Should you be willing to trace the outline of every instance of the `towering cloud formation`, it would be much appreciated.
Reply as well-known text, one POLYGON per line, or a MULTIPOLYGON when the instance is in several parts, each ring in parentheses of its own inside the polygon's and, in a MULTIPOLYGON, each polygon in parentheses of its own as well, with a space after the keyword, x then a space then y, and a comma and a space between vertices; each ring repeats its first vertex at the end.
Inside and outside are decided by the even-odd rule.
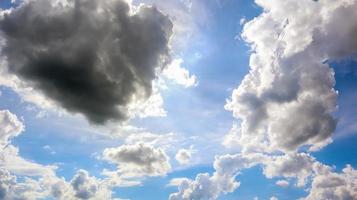
POLYGON ((253 151, 257 149, 256 144, 265 144, 258 149, 289 151, 293 151, 302 146, 307 145, 313 150, 320 148, 330 142, 330 138, 336 127, 336 120, 331 116, 336 107, 336 101, 337 93, 334 89, 334 72, 329 66, 329 61, 355 55, 357 51, 357 41, 355 36, 357 32, 356 14, 357 2, 353 0, 330 1, 326 0, 316 1, 309 0, 295 1, 275 0, 271 1, 257 0, 256 3, 264 9, 264 14, 245 24, 242 36, 252 47, 253 52, 250 59, 251 70, 246 76, 239 87, 233 92, 232 99, 226 104, 226 109, 233 111, 234 116, 242 120, 240 136, 240 143, 245 151, 253 151))
POLYGON ((179 192, 170 195, 170 200, 209 199, 217 199, 220 194, 232 191, 240 185, 235 179, 236 174, 242 169, 259 164, 263 166, 265 177, 270 178, 276 177, 283 178, 294 178, 299 186, 305 186, 308 180, 312 179, 312 187, 306 199, 356 199, 356 170, 349 166, 344 169, 342 173, 335 173, 331 168, 316 161, 313 157, 306 153, 299 153, 300 147, 307 146, 310 151, 317 150, 332 141, 331 136, 336 126, 336 120, 332 115, 336 108, 337 92, 334 88, 335 83, 334 72, 329 66, 329 61, 349 57, 355 59, 357 51, 357 11, 357 0, 341 0, 337 1, 323 0, 316 1, 310 0, 256 0, 255 2, 264 10, 262 14, 245 24, 242 36, 252 46, 252 54, 250 58, 250 72, 245 77, 241 84, 233 93, 225 108, 233 112, 234 116, 242 121, 241 127, 234 126, 230 134, 225 137, 224 144, 231 147, 240 146, 243 154, 220 156, 214 163, 215 173, 211 176, 199 173, 194 181, 183 180, 179 186, 179 192), (254 160, 252 155, 258 156, 254 160))
POLYGON ((152 93, 152 82, 156 76, 156 72, 162 68, 169 59, 168 44, 172 31, 172 22, 154 7, 140 6, 134 11, 126 1, 120 0, 68 0, 67 3, 44 0, 36 0, 24 3, 10 13, 5 15, 0 22, 1 37, 5 37, 5 45, 1 52, 7 59, 9 71, 24 79, 31 86, 41 91, 48 97, 69 111, 82 114, 94 123, 103 123, 112 119, 121 120, 126 119, 127 115, 128 104, 134 100, 147 98, 152 93))

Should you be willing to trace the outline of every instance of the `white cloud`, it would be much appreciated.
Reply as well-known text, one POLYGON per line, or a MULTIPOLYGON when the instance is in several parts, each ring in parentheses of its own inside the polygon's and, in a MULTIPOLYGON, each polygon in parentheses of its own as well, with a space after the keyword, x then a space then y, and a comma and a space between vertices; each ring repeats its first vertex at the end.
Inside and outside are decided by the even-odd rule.
POLYGON ((335 131, 336 121, 332 115, 336 108, 337 93, 334 89, 335 82, 333 71, 325 61, 342 58, 354 54, 357 49, 357 42, 354 36, 356 32, 356 23, 353 19, 357 17, 355 12, 357 5, 356 1, 344 0, 331 2, 326 0, 316 1, 307 0, 297 1, 274 0, 268 1, 257 0, 256 3, 264 9, 264 13, 245 24, 242 36, 251 45, 253 52, 250 58, 250 65, 251 69, 237 89, 233 91, 232 97, 226 105, 226 109, 232 111, 234 116, 242 120, 240 139, 244 152, 255 149, 256 144, 264 144, 266 151, 270 150, 293 151, 302 146, 310 146, 312 150, 316 150, 331 142, 331 134, 335 131))
POLYGON ((176 153, 175 158, 180 164, 184 165, 188 164, 191 160, 192 154, 190 149, 178 149, 180 150, 176 153))
POLYGON ((0 152, 0 167, 4 167, 12 173, 19 175, 30 176, 47 176, 55 174, 54 170, 57 169, 57 166, 49 165, 47 166, 36 163, 28 160, 24 158, 19 155, 19 150, 16 146, 8 145, 4 150, 0 152))
POLYGON ((153 81, 152 86, 153 84, 152 92, 151 96, 147 99, 137 99, 131 102, 128 107, 128 112, 131 118, 140 117, 138 118, 155 117, 165 117, 167 113, 166 112, 164 108, 164 101, 159 90, 157 81, 153 81))
MULTIPOLYGON (((211 176, 206 173, 201 173, 197 175, 195 180, 181 178, 174 182, 170 185, 178 185, 178 192, 170 195, 170 200, 181 200, 198 199, 196 200, 216 199, 222 194, 232 192, 239 187, 240 182, 236 180, 236 175, 240 173, 244 169, 259 165, 263 168, 264 175, 269 179, 278 177, 282 178, 295 179, 298 187, 306 187, 310 185, 310 179, 312 183, 309 196, 305 198, 309 200, 326 199, 351 199, 351 196, 355 195, 356 191, 351 188, 356 188, 356 183, 357 174, 356 170, 349 166, 344 169, 342 174, 334 173, 331 168, 315 160, 315 158, 305 153, 295 153, 293 154, 278 155, 250 154, 245 154, 227 155, 216 157, 214 164, 215 173, 211 176), (347 198, 342 198, 343 193, 347 198)), ((279 180, 275 183, 282 187, 287 187, 290 183, 285 180, 279 180)))
POLYGON ((19 183, 16 176, 12 175, 9 171, 4 168, 0 168, 0 199, 14 199, 33 200, 46 197, 46 195, 45 191, 38 182, 32 179, 27 178, 23 181, 19 183))
POLYGON ((288 187, 289 186, 289 182, 285 180, 279 180, 276 182, 276 186, 277 185, 281 187, 288 187))
POLYGON ((80 199, 107 199, 111 196, 111 192, 109 191, 107 187, 103 187, 101 186, 99 181, 94 177, 90 177, 87 171, 83 170, 79 170, 75 176, 73 178, 70 183, 74 191, 76 197, 80 199))
POLYGON ((297 178, 298 181, 297 184, 300 187, 305 186, 308 177, 312 174, 313 170, 313 166, 316 162, 314 158, 307 154, 303 153, 298 153, 294 154, 288 154, 281 156, 275 156, 267 157, 263 163, 264 165, 263 170, 266 177, 271 178, 276 177, 297 178))
POLYGON ((174 146, 178 146, 180 141, 182 140, 181 135, 174 133, 167 133, 159 134, 150 132, 143 128, 136 127, 131 125, 122 125, 114 129, 110 132, 111 137, 121 140, 123 143, 132 145, 133 144, 143 143, 151 146, 158 147, 165 149, 168 149, 173 150, 174 146))
POLYGON ((41 176, 52 175, 57 167, 53 166, 44 166, 30 161, 19 156, 19 149, 11 144, 11 139, 21 134, 25 127, 22 122, 18 119, 16 115, 12 114, 9 110, 2 110, 0 113, 0 166, 13 173, 21 175, 34 176, 41 176))
POLYGON ((240 133, 241 131, 238 125, 239 124, 234 123, 231 129, 228 134, 225 135, 222 142, 223 145, 228 148, 234 148, 238 146, 239 146, 240 142, 240 133))
POLYGON ((175 59, 164 69, 162 73, 164 77, 174 82, 187 88, 190 87, 195 86, 198 84, 195 75, 190 75, 189 71, 186 69, 182 67, 183 60, 181 59, 175 59))
POLYGON ((24 126, 20 120, 13 114, 7 110, 1 110, 0 113, 0 149, 2 149, 10 143, 10 141, 12 138, 17 136, 24 130, 24 126))
POLYGON ((190 179, 186 178, 175 178, 171 179, 169 183, 166 185, 170 187, 175 186, 179 186, 183 183, 186 182, 190 182, 190 179))
MULTIPOLYGON (((91 199, 91 200, 100 199, 111 199, 111 187, 109 183, 104 180, 100 180, 94 177, 89 176, 88 172, 80 169, 70 182, 67 182, 62 178, 57 177, 55 171, 58 166, 48 165, 42 165, 26 159, 19 155, 19 149, 11 144, 11 139, 19 135, 24 130, 24 126, 13 113, 7 111, 0 111, 0 131, 1 135, 0 166, 0 199, 21 199, 28 200, 43 199, 53 197, 57 199, 64 200, 91 199), (17 180, 17 176, 22 176, 21 180, 17 180)), ((49 150, 52 148, 47 145, 42 148, 49 150)))
POLYGON ((249 168, 257 164, 259 159, 261 159, 261 155, 223 155, 225 156, 216 157, 214 163, 214 167, 215 171, 212 176, 206 173, 202 173, 197 175, 195 180, 183 180, 178 187, 178 192, 170 195, 169 200, 188 200, 192 199, 199 200, 215 199, 223 193, 233 192, 235 189, 239 187, 240 183, 235 180, 236 175, 241 172, 242 169, 249 168))
POLYGON ((357 197, 357 171, 349 165, 344 168, 341 173, 336 173, 332 171, 329 167, 322 165, 315 169, 316 173, 313 179, 311 188, 307 197, 302 199, 309 200, 327 199, 342 200, 355 200, 357 197))
POLYGON ((147 144, 139 143, 140 144, 127 145, 123 145, 116 148, 108 148, 104 150, 103 155, 103 159, 117 165, 118 170, 114 171, 110 171, 106 170, 102 173, 112 179, 113 184, 118 184, 123 183, 126 178, 129 182, 133 180, 135 181, 132 183, 141 183, 134 180, 138 178, 143 178, 147 176, 164 176, 171 171, 171 166, 169 162, 169 158, 166 154, 164 150, 160 148, 155 148, 147 144))

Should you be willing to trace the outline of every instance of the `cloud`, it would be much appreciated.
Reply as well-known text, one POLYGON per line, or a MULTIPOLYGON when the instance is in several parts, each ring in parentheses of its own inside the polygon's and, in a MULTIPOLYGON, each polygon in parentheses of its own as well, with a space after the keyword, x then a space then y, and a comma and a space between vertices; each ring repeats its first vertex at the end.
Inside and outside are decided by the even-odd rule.
POLYGON ((1 167, 11 172, 19 175, 36 176, 43 176, 50 175, 54 174, 54 170, 56 169, 56 166, 44 166, 33 162, 19 156, 19 149, 11 144, 11 139, 19 135, 24 131, 25 127, 22 122, 18 119, 16 115, 12 114, 9 110, 0 110, 0 169, 1 167))
POLYGON ((356 183, 357 177, 357 171, 348 164, 342 171, 342 173, 336 173, 331 170, 331 168, 325 166, 321 166, 316 169, 317 173, 312 182, 312 186, 307 197, 302 199, 309 200, 325 199, 348 200, 355 200, 357 196, 357 181, 356 183))
POLYGON ((159 147, 165 149, 172 149, 172 146, 178 146, 179 144, 182 140, 181 135, 174 133, 169 133, 159 134, 150 132, 142 128, 135 127, 130 125, 123 125, 113 129, 110 133, 113 138, 121 140, 123 143, 131 145, 135 144, 139 144, 141 143, 156 147, 159 147))
POLYGON ((256 144, 265 144, 265 151, 279 150, 284 152, 293 151, 302 146, 310 146, 312 150, 316 150, 331 142, 331 136, 336 127, 336 120, 332 115, 336 108, 337 93, 334 89, 335 82, 334 73, 326 61, 348 57, 356 54, 357 48, 357 41, 354 36, 357 31, 357 23, 353 20, 356 16, 357 2, 348 0, 330 2, 325 0, 317 1, 306 0, 298 1, 290 1, 278 0, 268 1, 256 0, 257 4, 264 9, 263 14, 245 24, 242 36, 252 47, 252 54, 250 58, 250 71, 237 89, 233 91, 232 97, 226 105, 226 109, 232 111, 234 116, 242 120, 241 126, 240 143, 244 151, 254 151, 256 144))
POLYGON ((189 163, 191 159, 192 156, 191 151, 192 150, 184 149, 178 149, 180 150, 176 153, 175 158, 180 164, 185 165, 189 163))
POLYGON ((278 200, 278 198, 274 196, 273 196, 269 199, 272 200, 278 200))
POLYGON ((148 98, 152 92, 152 82, 169 59, 169 40, 172 33, 172 22, 156 8, 142 5, 133 11, 125 1, 97 1, 93 0, 79 1, 70 1, 65 5, 44 0, 37 0, 23 3, 2 19, 0 23, 0 29, 5 42, 2 53, 8 63, 8 71, 25 81, 30 86, 40 91, 70 112, 83 114, 90 121, 96 123, 103 123, 109 120, 123 120, 127 118, 128 105, 134 101, 148 98))
POLYGON ((44 189, 40 186, 40 184, 32 179, 25 178, 25 180, 20 183, 17 181, 17 177, 11 174, 10 173, 9 171, 4 168, 0 168, 0 199, 16 199, 29 200, 33 200, 46 197, 44 189))
POLYGON ((263 163, 264 165, 263 171, 267 178, 279 177, 292 178, 297 178, 298 181, 297 184, 300 187, 305 186, 308 177, 312 175, 313 169, 313 165, 316 163, 315 158, 307 154, 303 153, 297 153, 295 154, 288 154, 281 156, 268 156, 263 163))
POLYGON ((179 192, 174 193, 169 196, 169 200, 188 200, 193 199, 197 200, 216 199, 223 193, 233 192, 237 188, 240 186, 240 183, 235 180, 236 175, 240 173, 242 169, 249 168, 257 164, 261 157, 260 155, 251 155, 247 156, 238 154, 236 155, 227 155, 216 157, 214 162, 214 166, 215 172, 211 177, 208 173, 201 173, 197 175, 195 180, 183 180, 178 187, 179 192))
POLYGON ((0 113, 0 149, 2 149, 9 144, 11 139, 14 137, 18 136, 24 129, 24 126, 20 120, 13 114, 10 111, 6 110, 1 110, 0 113))
POLYGON ((173 81, 174 82, 187 88, 190 87, 195 86, 198 84, 195 75, 190 75, 189 71, 186 69, 181 67, 183 60, 181 59, 175 59, 164 69, 162 75, 166 78, 173 81))
POLYGON ((101 187, 100 182, 94 177, 90 177, 87 171, 83 170, 79 170, 70 182, 73 189, 75 193, 75 196, 80 199, 108 199, 108 196, 111 196, 111 192, 105 187, 101 187))
MULTIPOLYGON (((341 174, 333 172, 332 168, 319 162, 309 154, 303 153, 299 153, 279 155, 257 154, 249 153, 251 154, 242 154, 217 156, 213 165, 215 170, 212 176, 206 173, 201 173, 197 175, 195 180, 181 178, 174 181, 172 185, 178 185, 178 192, 170 195, 170 200, 184 200, 195 199, 199 200, 210 199, 217 199, 220 195, 232 192, 240 186, 240 182, 236 180, 236 176, 244 170, 258 165, 262 167, 264 175, 268 178, 292 178, 297 180, 297 187, 309 187, 311 182, 311 187, 308 197, 302 198, 307 200, 324 199, 354 199, 356 184, 357 173, 355 169, 348 165, 341 174)), ((290 183, 285 180, 279 180, 276 184, 282 187, 287 187, 290 183)))
POLYGON ((167 186, 179 186, 184 182, 190 182, 190 179, 186 178, 175 178, 171 179, 167 186))
MULTIPOLYGON (((299 153, 300 150, 314 151, 318 150, 332 142, 332 134, 335 130, 337 121, 333 116, 337 106, 337 92, 334 88, 335 84, 334 71, 329 65, 330 61, 350 57, 354 58, 357 52, 357 41, 355 36, 357 32, 357 24, 355 20, 345 20, 357 18, 357 1, 346 0, 334 1, 322 0, 318 1, 304 0, 300 1, 286 0, 274 0, 270 1, 256 0, 257 4, 264 9, 262 14, 248 22, 244 23, 242 38, 251 45, 250 70, 225 106, 226 109, 233 112, 233 116, 241 122, 240 126, 234 124, 231 131, 224 139, 222 144, 227 147, 240 149, 242 153, 234 155, 227 155, 215 160, 214 167, 216 171, 211 177, 207 174, 198 174, 195 180, 183 181, 177 193, 171 194, 170 200, 187 199, 217 199, 219 195, 233 191, 239 186, 239 182, 235 180, 236 174, 243 169, 258 165, 263 168, 263 172, 267 178, 284 178, 296 180, 299 187, 307 186, 311 181, 317 183, 318 172, 315 168, 331 168, 317 161, 308 153, 299 153), (256 159, 248 159, 253 155, 256 159)), ((355 194, 350 189, 354 187, 351 176, 337 174, 344 182, 340 181, 330 187, 319 187, 313 184, 310 193, 311 199, 344 199, 341 192, 334 191, 345 191, 347 199, 353 199, 355 194), (312 195, 326 192, 332 196, 314 196, 312 195)), ((348 170, 350 175, 355 172, 351 166, 348 170)), ((333 179, 325 182, 332 183, 333 179)), ((279 184, 287 184, 280 181, 279 184)))
MULTIPOLYGON (((2 145, 0 151, 0 199, 21 199, 26 200, 45 199, 53 197, 60 200, 91 199, 111 199, 111 185, 105 180, 101 180, 90 176, 88 172, 84 170, 79 170, 69 183, 62 178, 57 177, 55 171, 58 166, 44 165, 27 160, 19 155, 19 149, 11 144, 11 139, 14 137, 19 135, 24 130, 24 126, 15 115, 6 110, 4 111, 0 111, 0 119, 1 143, 2 145), (21 179, 16 178, 20 175, 21 179)), ((47 149, 51 147, 45 146, 44 149, 47 149)))
POLYGON ((167 174, 171 170, 171 166, 169 161, 169 157, 166 155, 165 151, 160 148, 155 148, 151 145, 140 143, 130 145, 123 145, 116 148, 108 148, 104 150, 103 155, 103 159, 117 165, 117 171, 104 171, 103 174, 109 176, 109 178, 113 178, 113 182, 117 178, 119 183, 124 179, 128 179, 129 181, 136 178, 142 178, 148 176, 163 176, 167 174))
POLYGON ((289 186, 289 182, 285 180, 279 180, 276 182, 276 186, 277 185, 281 187, 288 187, 289 186))
POLYGON ((139 99, 135 101, 132 101, 128 106, 128 113, 130 118, 134 118, 137 117, 141 118, 152 117, 165 117, 167 114, 164 108, 163 109, 164 103, 163 97, 162 97, 156 82, 158 81, 153 81, 153 85, 152 92, 151 96, 147 99, 139 99))

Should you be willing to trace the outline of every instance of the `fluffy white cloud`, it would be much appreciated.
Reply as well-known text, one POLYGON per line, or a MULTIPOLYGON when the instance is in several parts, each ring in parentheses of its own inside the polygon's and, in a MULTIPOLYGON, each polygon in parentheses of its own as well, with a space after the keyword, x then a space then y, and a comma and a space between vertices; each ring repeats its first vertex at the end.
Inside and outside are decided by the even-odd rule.
POLYGON ((175 158, 180 164, 185 165, 189 163, 191 159, 192 155, 191 150, 189 149, 178 149, 180 150, 176 153, 175 158))
POLYGON ((18 119, 16 115, 12 114, 9 110, 2 110, 0 113, 0 167, 1 167, 13 173, 21 175, 34 176, 43 176, 50 175, 54 174, 55 166, 44 166, 33 162, 23 158, 19 154, 19 149, 11 144, 11 139, 21 134, 25 127, 22 122, 18 119))
POLYGON ((27 178, 26 177, 24 181, 19 182, 17 181, 17 177, 11 174, 10 173, 7 169, 0 167, 0 199, 6 199, 4 200, 10 199, 35 200, 41 198, 45 198, 46 196, 46 192, 44 188, 40 185, 40 183, 32 179, 27 178))
POLYGON ((0 127, 1 139, 0 160, 0 199, 19 199, 28 200, 43 199, 53 197, 60 200, 97 199, 111 199, 111 187, 106 180, 100 180, 94 177, 89 176, 88 172, 80 169, 70 182, 67 182, 62 178, 57 177, 55 173, 56 168, 58 167, 49 165, 47 166, 30 161, 24 158, 19 155, 19 149, 11 144, 11 139, 16 136, 17 136, 24 130, 24 126, 13 113, 7 111, 0 111, 0 127), (20 181, 18 180, 17 175, 22 177, 20 181))
POLYGON ((187 88, 188 87, 196 86, 197 84, 196 76, 190 74, 188 70, 182 67, 183 60, 181 59, 174 59, 163 71, 163 76, 168 79, 171 80, 180 85, 182 85, 187 88))
POLYGON ((20 120, 13 114, 11 113, 7 110, 1 110, 0 113, 0 149, 2 149, 10 143, 10 139, 17 136, 24 130, 24 126, 20 120))
POLYGON ((88 172, 84 170, 79 170, 75 176, 73 178, 70 183, 74 191, 76 197, 80 199, 106 199, 110 198, 111 194, 111 193, 106 186, 102 186, 99 180, 94 177, 89 176, 88 172))
POLYGON ((301 187, 305 185, 309 176, 313 173, 313 167, 316 162, 314 158, 307 154, 303 153, 296 153, 292 154, 288 154, 281 156, 275 156, 267 157, 263 163, 264 165, 264 174, 269 178, 277 177, 296 178, 298 179, 297 185, 301 187))
POLYGON ((236 175, 243 169, 252 167, 257 164, 260 159, 262 159, 261 155, 251 155, 247 156, 238 154, 240 155, 226 155, 215 158, 214 166, 215 172, 211 177, 208 173, 198 174, 195 180, 182 180, 178 188, 179 191, 170 195, 169 200, 189 200, 193 199, 198 200, 212 200, 217 198, 220 194, 234 191, 235 189, 239 187, 240 183, 235 180, 236 175))
MULTIPOLYGON (((309 186, 312 179, 310 192, 305 200, 333 199, 340 200, 354 199, 356 195, 357 177, 357 171, 350 166, 347 166, 342 173, 335 173, 330 167, 319 162, 313 157, 305 153, 295 153, 293 154, 278 155, 256 154, 244 154, 228 155, 217 157, 214 163, 215 172, 211 177, 208 173, 198 174, 195 180, 182 178, 172 181, 171 185, 178 185, 178 192, 170 195, 170 200, 188 200, 192 199, 203 200, 209 199, 212 200, 216 199, 222 194, 232 192, 239 187, 240 182, 236 180, 236 176, 244 169, 259 165, 263 168, 264 175, 268 178, 274 178, 281 177, 291 179, 296 179, 298 187, 309 186)), ((280 180, 275 183, 282 187, 287 187, 290 183, 285 180, 280 180)))
POLYGON ((242 36, 252 47, 253 52, 250 58, 250 72, 245 77, 240 86, 233 92, 232 97, 226 105, 226 109, 231 110, 236 118, 242 119, 239 143, 245 151, 253 151, 264 144, 264 151, 274 150, 293 151, 304 145, 310 146, 312 150, 316 150, 331 142, 331 136, 336 126, 336 120, 331 116, 336 107, 337 93, 334 89, 335 82, 333 70, 329 66, 327 60, 339 59, 354 54, 357 49, 357 41, 355 37, 357 24, 355 20, 345 20, 356 18, 357 2, 352 0, 331 1, 325 0, 314 1, 308 0, 295 1, 291 0, 275 0, 269 1, 257 0, 256 3, 264 9, 264 13, 245 24, 242 36))
POLYGON ((315 168, 316 174, 314 177, 312 182, 312 186, 307 197, 302 199, 309 200, 329 199, 338 200, 357 200, 357 171, 349 165, 344 168, 341 173, 337 173, 332 171, 328 166, 321 165, 315 168))
POLYGON ((148 176, 163 176, 167 174, 171 170, 171 166, 169 162, 169 158, 166 154, 164 150, 160 148, 155 148, 147 144, 139 143, 138 144, 128 145, 123 145, 116 148, 108 148, 104 150, 103 155, 103 159, 117 165, 117 171, 104 171, 103 174, 108 176, 113 179, 113 184, 120 183, 123 179, 127 179, 140 178, 148 176))
MULTIPOLYGON (((233 112, 234 117, 238 118, 241 122, 240 126, 233 126, 232 130, 224 139, 223 144, 228 147, 239 147, 242 151, 244 156, 234 155, 240 157, 246 157, 255 153, 261 153, 258 160, 252 161, 228 162, 229 165, 222 164, 218 168, 219 158, 214 164, 216 171, 212 177, 207 174, 198 174, 195 180, 183 181, 179 188, 179 192, 171 195, 171 200, 184 199, 215 199, 222 193, 232 191, 240 185, 234 178, 240 169, 258 164, 262 165, 263 171, 267 178, 279 177, 297 179, 297 186, 307 186, 309 178, 313 180, 311 192, 315 194, 327 192, 332 196, 311 197, 311 199, 344 199, 339 195, 344 192, 331 193, 335 191, 345 191, 346 199, 351 199, 351 190, 354 186, 348 177, 340 174, 341 180, 346 179, 344 183, 340 182, 327 190, 317 187, 318 174, 315 168, 320 165, 329 168, 316 161, 313 157, 306 153, 297 153, 301 147, 308 147, 310 151, 318 150, 332 141, 331 136, 336 126, 336 121, 332 115, 336 108, 337 93, 334 88, 335 84, 334 73, 327 61, 351 56, 357 52, 357 41, 355 37, 357 30, 356 13, 357 1, 353 0, 330 1, 326 0, 313 1, 309 0, 296 1, 292 0, 256 0, 257 4, 263 8, 263 13, 251 21, 245 23, 242 37, 251 45, 253 53, 250 58, 250 72, 245 77, 240 86, 233 91, 232 97, 227 103, 225 108, 233 112)), ((349 169, 349 174, 354 171, 349 169)))

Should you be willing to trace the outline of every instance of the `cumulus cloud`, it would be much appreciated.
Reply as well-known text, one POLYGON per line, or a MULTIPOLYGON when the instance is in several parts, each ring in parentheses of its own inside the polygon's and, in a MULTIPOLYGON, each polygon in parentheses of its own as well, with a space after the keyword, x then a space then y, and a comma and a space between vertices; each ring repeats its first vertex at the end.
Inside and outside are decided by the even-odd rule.
POLYGON ((152 92, 152 82, 169 59, 169 40, 172 33, 172 24, 169 19, 155 8, 143 5, 134 10, 125 0, 112 1, 108 0, 102 1, 89 0, 77 1, 69 0, 66 4, 43 0, 37 0, 23 3, 1 19, 0 28, 2 36, 5 40, 1 53, 6 60, 9 72, 24 80, 28 85, 34 88, 70 112, 82 114, 92 122, 97 123, 103 123, 109 120, 122 120, 127 118, 128 105, 134 101, 148 98, 152 92))
POLYGON ((264 173, 267 178, 280 177, 293 178, 297 178, 298 182, 297 181, 297 186, 305 186, 308 177, 311 176, 315 162, 315 158, 307 154, 303 153, 298 153, 294 154, 288 154, 281 156, 275 156, 267 157, 263 163, 264 165, 264 173))
POLYGON ((190 75, 189 71, 181 66, 183 62, 183 60, 181 59, 175 59, 164 69, 162 75, 166 78, 173 81, 174 82, 187 88, 189 87, 196 86, 197 84, 196 76, 194 75, 190 75))
MULTIPOLYGON (((302 199, 314 200, 321 199, 334 199, 338 200, 349 199, 354 199, 356 195, 357 173, 355 169, 348 165, 341 173, 333 172, 332 168, 319 162, 309 154, 303 153, 286 154, 282 155, 254 154, 245 154, 227 155, 216 157, 214 164, 215 173, 211 176, 206 173, 201 173, 197 175, 195 180, 182 178, 172 181, 172 185, 178 185, 178 192, 170 195, 170 200, 184 200, 195 199, 199 200, 210 199, 215 200, 221 195, 227 193, 232 192, 240 186, 240 182, 235 177, 244 169, 258 165, 262 167, 264 175, 268 178, 282 178, 295 179, 298 187, 302 187, 311 186, 308 196, 302 199)), ((282 187, 287 187, 290 183, 285 180, 280 180, 275 183, 282 187)))
POLYGON ((187 149, 178 149, 180 150, 176 153, 175 158, 180 164, 185 165, 189 163, 191 159, 192 155, 191 150, 187 149))
POLYGON ((226 109, 231 110, 234 116, 242 120, 241 126, 240 143, 244 151, 254 151, 256 144, 265 144, 265 150, 293 151, 302 146, 310 146, 312 150, 316 150, 331 142, 331 135, 336 127, 336 120, 332 115, 336 107, 337 93, 334 89, 335 82, 334 73, 327 61, 355 55, 357 50, 357 43, 355 37, 357 24, 354 19, 356 15, 357 2, 349 0, 333 1, 322 0, 318 1, 305 0, 301 1, 293 1, 277 0, 269 1, 257 0, 256 3, 264 9, 263 14, 245 24, 242 36, 251 46, 253 51, 250 60, 251 71, 245 77, 240 86, 233 92, 232 97, 226 105, 226 109))
POLYGON ((323 165, 316 168, 316 174, 313 179, 311 188, 308 196, 302 199, 309 200, 325 199, 348 200, 353 200, 357 199, 357 171, 348 164, 342 171, 342 173, 333 172, 331 168, 323 165))
POLYGON ((113 179, 113 184, 119 183, 126 179, 131 180, 131 179, 140 178, 148 176, 163 176, 171 171, 171 166, 168 157, 163 149, 159 148, 155 148, 149 144, 137 143, 139 144, 127 145, 123 145, 116 148, 108 148, 104 150, 103 155, 103 159, 108 161, 111 163, 116 164, 118 169, 115 171, 104 171, 103 174, 108 176, 113 179), (114 179, 118 179, 117 181, 114 179))
POLYGON ((4 168, 9 171, 20 175, 35 176, 41 176, 52 175, 57 166, 46 166, 38 164, 23 158, 19 154, 19 149, 11 144, 11 139, 21 134, 25 127, 22 122, 18 119, 16 115, 12 114, 9 110, 1 110, 0 113, 0 167, 4 168))
POLYGON ((16 199, 29 200, 33 200, 46 197, 45 191, 38 182, 32 179, 27 178, 26 177, 24 181, 20 182, 17 181, 17 177, 11 174, 10 173, 7 169, 3 168, 0 167, 0 199, 16 199))
POLYGON ((9 144, 11 139, 14 137, 18 136, 24 129, 24 126, 21 121, 20 122, 16 115, 12 114, 10 111, 6 110, 1 110, 0 113, 0 149, 2 149, 9 144))
MULTIPOLYGON (((243 80, 238 88, 234 90, 231 98, 227 102, 225 108, 233 112, 233 115, 241 121, 240 125, 233 125, 231 132, 224 138, 223 143, 226 147, 236 147, 242 150, 242 154, 233 155, 229 165, 221 164, 221 168, 217 168, 218 159, 214 164, 216 171, 212 177, 207 174, 198 174, 195 180, 183 181, 179 188, 179 192, 171 195, 171 200, 180 199, 216 199, 220 194, 232 191, 239 186, 239 182, 234 179, 239 170, 245 167, 251 167, 258 164, 262 166, 263 172, 267 178, 275 178, 294 179, 299 187, 307 186, 311 179, 313 184, 309 194, 310 199, 354 199, 355 178, 351 178, 355 172, 352 167, 346 168, 342 174, 335 173, 341 180, 325 178, 326 185, 318 184, 318 180, 323 178, 316 168, 324 168, 329 169, 327 175, 334 174, 329 167, 320 163, 308 153, 298 153, 303 147, 309 151, 316 151, 332 142, 331 135, 335 131, 337 120, 332 116, 337 106, 337 92, 334 88, 335 84, 334 72, 329 65, 330 61, 350 57, 354 58, 357 52, 357 41, 355 36, 357 32, 356 13, 357 1, 351 0, 332 1, 324 0, 315 1, 307 0, 296 1, 292 0, 274 0, 270 1, 256 0, 257 4, 263 8, 263 13, 249 22, 244 23, 242 38, 251 45, 250 70, 243 80), (245 160, 239 158, 258 154, 259 159, 245 160), (221 186, 222 182, 217 182, 214 177, 224 177, 225 188, 221 186), (237 162, 232 160, 242 160, 237 162)), ((286 181, 278 181, 278 185, 287 185, 286 181)))
POLYGON ((0 164, 0 199, 17 199, 30 200, 51 198, 52 197, 60 200, 97 199, 111 199, 111 185, 105 180, 101 180, 90 176, 88 172, 84 170, 79 170, 69 183, 62 178, 57 177, 55 171, 58 166, 44 165, 25 159, 19 155, 19 149, 11 144, 11 139, 19 135, 24 130, 24 126, 15 115, 6 110, 4 111, 0 111, 0 131, 1 135, 0 164), (16 177, 21 175, 21 180, 16 177))
POLYGON ((74 191, 76 197, 80 199, 108 199, 108 198, 111 194, 107 187, 101 187, 100 182, 94 177, 89 176, 88 172, 84 170, 79 170, 73 178, 70 183, 74 191))
POLYGON ((214 166, 215 172, 211 177, 208 173, 201 173, 197 175, 195 180, 182 180, 178 188, 179 191, 170 195, 169 200, 189 200, 193 199, 198 200, 217 199, 221 194, 225 193, 232 192, 241 185, 235 179, 236 175, 240 173, 243 169, 252 167, 257 164, 261 157, 260 155, 242 155, 239 154, 235 155, 227 155, 216 157, 214 162, 214 166))

